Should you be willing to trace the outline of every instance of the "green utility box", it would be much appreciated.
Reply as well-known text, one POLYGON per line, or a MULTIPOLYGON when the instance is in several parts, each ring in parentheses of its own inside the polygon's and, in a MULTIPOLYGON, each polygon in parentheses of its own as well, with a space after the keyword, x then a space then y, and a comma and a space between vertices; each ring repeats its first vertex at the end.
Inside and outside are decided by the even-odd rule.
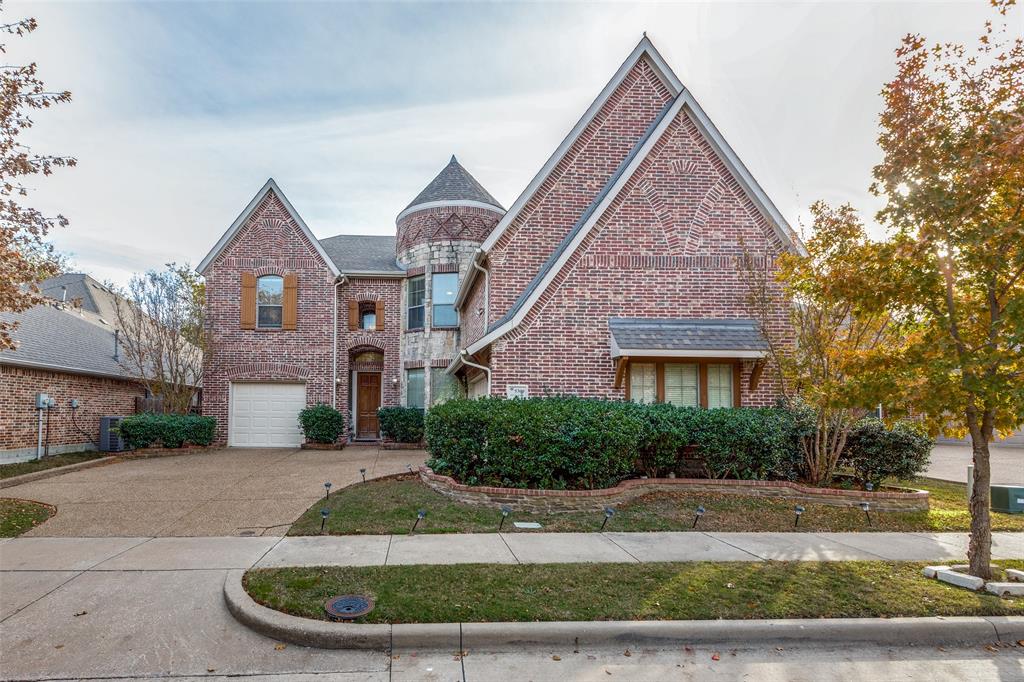
POLYGON ((1024 513, 1024 487, 1020 486, 994 485, 991 488, 991 510, 1006 513, 1024 513))

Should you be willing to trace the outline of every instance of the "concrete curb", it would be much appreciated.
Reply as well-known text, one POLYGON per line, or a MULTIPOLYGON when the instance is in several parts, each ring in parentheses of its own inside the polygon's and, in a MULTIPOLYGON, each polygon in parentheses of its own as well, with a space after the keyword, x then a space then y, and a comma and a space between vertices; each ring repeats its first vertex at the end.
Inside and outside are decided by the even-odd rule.
POLYGON ((115 462, 120 458, 116 456, 109 456, 39 471, 20 475, 4 479, 0 479, 0 489, 11 487, 22 484, 32 482, 94 467, 101 466, 115 462))
POLYGON ((950 617, 675 621, 606 621, 403 624, 342 624, 288 615, 256 603, 241 586, 245 570, 231 570, 225 578, 224 596, 228 609, 239 622, 268 637, 298 645, 330 649, 407 649, 459 651, 484 651, 517 650, 527 647, 555 648, 705 645, 734 645, 744 647, 767 644, 844 645, 853 643, 898 646, 973 645, 1024 640, 1024 617, 950 617))

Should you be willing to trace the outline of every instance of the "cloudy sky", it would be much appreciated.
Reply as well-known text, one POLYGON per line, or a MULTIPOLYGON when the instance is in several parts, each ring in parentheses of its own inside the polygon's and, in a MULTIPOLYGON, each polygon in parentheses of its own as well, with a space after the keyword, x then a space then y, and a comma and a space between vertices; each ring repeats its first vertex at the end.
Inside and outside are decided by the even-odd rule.
POLYGON ((877 205, 865 191, 878 153, 874 143, 881 85, 893 74, 893 51, 903 33, 920 32, 934 40, 972 41, 990 14, 983 0, 955 3, 550 4, 145 2, 5 2, 5 20, 32 14, 41 28, 28 38, 6 40, 9 60, 36 60, 49 87, 72 90, 74 103, 38 114, 30 139, 37 151, 76 155, 80 166, 35 182, 34 205, 69 216, 72 225, 53 236, 76 268, 122 284, 133 273, 171 261, 198 263, 268 177, 274 177, 316 235, 393 233, 395 216, 454 155, 506 206, 510 205, 639 39, 646 32, 791 223, 798 225, 812 200, 849 201, 873 211, 877 205))

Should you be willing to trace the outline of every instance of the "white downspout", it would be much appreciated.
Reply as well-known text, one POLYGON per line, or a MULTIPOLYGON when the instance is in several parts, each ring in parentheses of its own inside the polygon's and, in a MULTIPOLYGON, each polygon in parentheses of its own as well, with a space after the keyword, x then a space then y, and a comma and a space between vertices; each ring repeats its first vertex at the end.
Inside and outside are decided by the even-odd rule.
POLYGON ((469 360, 470 355, 466 349, 461 349, 460 354, 462 357, 462 361, 465 365, 482 370, 485 374, 487 383, 487 396, 490 397, 491 393, 491 371, 489 367, 479 364, 469 360))
POLYGON ((483 327, 485 334, 489 323, 489 271, 478 264, 477 259, 478 256, 484 252, 478 249, 477 254, 471 261, 471 265, 477 270, 483 274, 484 278, 484 320, 483 327))
POLYGON ((338 333, 338 287, 346 282, 346 278, 342 276, 335 281, 334 288, 333 334, 332 357, 332 407, 337 410, 337 355, 338 333))

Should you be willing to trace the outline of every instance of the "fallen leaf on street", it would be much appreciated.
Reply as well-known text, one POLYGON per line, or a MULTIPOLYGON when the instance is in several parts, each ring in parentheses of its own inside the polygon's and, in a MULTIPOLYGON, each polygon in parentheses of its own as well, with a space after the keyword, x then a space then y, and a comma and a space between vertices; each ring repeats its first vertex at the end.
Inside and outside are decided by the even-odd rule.
POLYGON ((78 617, 84 615, 85 615, 89 612, 85 611, 80 611, 82 612, 73 613, 74 617, 78 617))
POLYGON ((718 653, 714 653, 711 657, 711 659, 715 661, 719 661, 720 660, 720 656, 718 653))
POLYGON ((285 649, 287 645, 283 643, 279 643, 275 645, 275 650, 276 650, 280 651, 285 649))
POLYGON ((556 661, 560 661, 562 660, 560 656, 556 655, 552 655, 552 660, 556 661))
POLYGON ((629 649, 626 649, 623 655, 627 657, 631 657, 632 655, 632 654, 629 649))

